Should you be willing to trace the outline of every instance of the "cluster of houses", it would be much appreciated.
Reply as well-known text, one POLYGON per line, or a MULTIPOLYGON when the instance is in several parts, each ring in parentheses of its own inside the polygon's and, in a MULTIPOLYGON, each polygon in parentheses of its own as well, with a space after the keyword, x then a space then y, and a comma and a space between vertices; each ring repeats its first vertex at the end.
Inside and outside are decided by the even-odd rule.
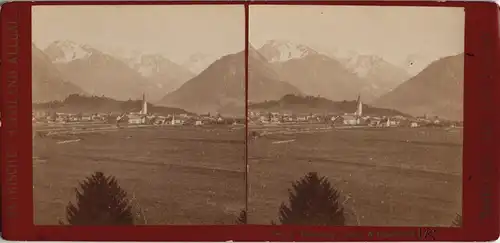
POLYGON ((35 122, 61 123, 74 122, 83 122, 102 121, 106 121, 109 114, 98 113, 90 114, 86 114, 78 113, 76 114, 68 113, 52 112, 44 111, 32 111, 32 121, 35 122))
POLYGON ((358 97, 356 111, 352 113, 336 114, 295 114, 276 112, 268 112, 248 111, 247 117, 249 124, 288 124, 306 123, 329 124, 335 126, 358 126, 381 127, 402 127, 441 126, 461 127, 464 125, 460 122, 456 122, 448 121, 435 117, 430 118, 426 116, 413 118, 401 116, 371 116, 363 115, 363 106, 359 96, 358 97))
POLYGON ((295 114, 275 112, 266 112, 248 111, 248 120, 249 124, 298 124, 302 123, 317 124, 327 124, 335 126, 358 126, 381 127, 410 127, 433 126, 462 126, 462 122, 453 122, 441 119, 438 117, 425 117, 427 116, 413 118, 401 116, 365 116, 347 113, 343 114, 295 114))
POLYGON ((238 125, 244 125, 246 120, 250 125, 255 124, 290 124, 305 123, 328 124, 335 126, 358 126, 383 127, 410 127, 433 126, 452 126, 463 127, 462 122, 454 122, 443 120, 437 117, 430 118, 426 116, 422 117, 412 118, 401 116, 369 116, 363 115, 362 104, 359 96, 358 98, 356 111, 354 113, 336 114, 295 114, 279 112, 263 112, 248 110, 247 119, 225 118, 218 114, 214 115, 175 114, 163 115, 151 114, 147 111, 148 106, 144 95, 142 105, 140 112, 116 113, 98 113, 88 114, 76 113, 78 114, 40 111, 33 111, 33 122, 52 123, 93 122, 97 122, 116 123, 117 127, 123 124, 133 124, 138 125, 142 124, 153 125, 192 125, 196 126, 213 124, 238 125))
MULTIPOLYGON (((420 117, 412 118, 400 116, 358 116, 351 114, 343 114, 339 115, 329 114, 293 114, 274 112, 264 112, 249 111, 247 119, 249 124, 298 124, 302 123, 317 124, 328 124, 336 126, 355 126, 357 125, 375 127, 410 127, 433 126, 455 126, 459 127, 463 126, 462 122, 453 122, 444 120, 437 117, 420 117)), ((180 114, 161 115, 134 113, 98 113, 88 114, 76 113, 78 114, 40 111, 34 111, 32 116, 33 122, 46 123, 67 123, 88 122, 125 124, 133 124, 138 125, 142 124, 153 125, 191 125, 195 126, 216 124, 235 125, 245 125, 245 118, 227 118, 220 115, 212 115, 208 114, 204 115, 180 114)))
POLYGON ((219 115, 202 115, 180 114, 172 114, 163 116, 161 115, 134 113, 93 113, 93 114, 49 112, 43 111, 34 111, 32 117, 33 122, 38 123, 83 123, 87 122, 104 123, 114 123, 117 125, 131 124, 136 125, 192 125, 227 124, 244 124, 245 120, 244 119, 226 118, 219 115))
POLYGON ((195 126, 208 125, 213 125, 217 124, 222 125, 239 125, 237 124, 244 125, 244 119, 230 118, 224 117, 218 114, 213 116, 209 114, 205 115, 179 114, 172 114, 164 116, 160 115, 129 113, 127 114, 123 114, 117 117, 116 120, 117 124, 121 124, 125 123, 132 124, 138 124, 161 125, 191 125, 195 126))
POLYGON ((32 116, 33 122, 46 123, 99 122, 114 123, 118 126, 123 124, 146 125, 193 125, 197 126, 201 125, 218 124, 244 124, 245 119, 225 118, 218 114, 214 115, 175 114, 161 115, 148 113, 148 107, 145 95, 143 95, 141 108, 139 112, 134 112, 118 113, 114 112, 108 113, 90 113, 92 114, 51 112, 43 111, 33 111, 32 116))

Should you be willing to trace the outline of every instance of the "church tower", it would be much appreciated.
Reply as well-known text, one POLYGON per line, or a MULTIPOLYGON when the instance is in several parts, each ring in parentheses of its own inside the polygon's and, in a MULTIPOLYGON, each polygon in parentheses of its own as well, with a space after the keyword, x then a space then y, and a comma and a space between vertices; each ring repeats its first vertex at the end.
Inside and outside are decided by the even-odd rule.
POLYGON ((360 98, 360 95, 358 95, 357 102, 357 106, 355 114, 356 116, 361 117, 362 115, 362 102, 360 98))
POLYGON ((145 114, 147 114, 147 103, 145 93, 143 93, 142 104, 141 114, 147 115, 145 114))

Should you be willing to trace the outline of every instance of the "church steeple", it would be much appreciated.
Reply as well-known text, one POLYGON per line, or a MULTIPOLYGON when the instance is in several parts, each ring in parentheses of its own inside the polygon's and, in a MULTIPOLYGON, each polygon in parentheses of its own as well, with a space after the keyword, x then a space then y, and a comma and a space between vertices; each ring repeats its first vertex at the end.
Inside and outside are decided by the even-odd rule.
POLYGON ((147 114, 147 103, 145 93, 143 93, 142 101, 142 105, 141 114, 145 114, 143 115, 147 114))
POLYGON ((355 114, 359 117, 363 116, 362 115, 362 102, 360 96, 360 94, 358 94, 358 96, 356 106, 356 110, 355 114))

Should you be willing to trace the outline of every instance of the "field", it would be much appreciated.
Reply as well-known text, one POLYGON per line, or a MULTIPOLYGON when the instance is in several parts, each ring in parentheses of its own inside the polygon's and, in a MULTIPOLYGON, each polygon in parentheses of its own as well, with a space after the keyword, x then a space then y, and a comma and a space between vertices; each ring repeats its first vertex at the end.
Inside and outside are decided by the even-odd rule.
POLYGON ((279 205, 288 200, 287 190, 291 187, 291 183, 309 172, 318 172, 320 176, 326 176, 334 186, 341 191, 349 225, 378 226, 450 226, 457 213, 461 213, 462 199, 462 129, 426 128, 360 128, 323 130, 317 129, 318 132, 297 132, 298 128, 268 127, 254 127, 248 129, 264 135, 249 141, 249 193, 248 212, 250 224, 270 224, 272 220, 277 221, 279 205))
POLYGON ((77 128, 71 133, 34 137, 33 185, 35 217, 35 224, 47 225, 58 224, 58 220, 64 219, 66 205, 75 199, 75 188, 79 181, 96 171, 115 176, 132 201, 138 224, 233 224, 240 211, 245 208, 245 176, 244 141, 245 131, 243 127, 162 127, 132 127, 120 129, 113 128, 109 125, 94 125, 102 129, 94 132, 87 132, 76 125, 72 128, 66 126, 50 127, 37 126, 36 131, 48 130, 59 131, 77 128))

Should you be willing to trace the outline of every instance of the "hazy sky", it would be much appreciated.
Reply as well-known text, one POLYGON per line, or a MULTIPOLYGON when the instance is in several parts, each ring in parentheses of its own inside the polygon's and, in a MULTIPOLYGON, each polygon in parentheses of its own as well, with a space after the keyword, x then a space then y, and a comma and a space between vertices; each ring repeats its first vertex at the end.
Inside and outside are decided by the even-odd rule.
POLYGON ((250 41, 257 49, 268 40, 285 40, 308 45, 321 51, 331 52, 335 50, 343 52, 353 51, 363 54, 375 54, 395 64, 407 67, 411 73, 418 72, 430 62, 444 56, 454 55, 464 51, 464 26, 465 16, 463 8, 423 7, 393 7, 359 6, 287 6, 254 5, 250 7, 250 41), (415 63, 413 67, 406 66, 411 62, 415 63))
POLYGON ((60 40, 69 40, 93 46, 97 48, 113 50, 122 49, 164 54, 171 60, 180 62, 192 54, 199 53, 221 56, 236 52, 243 51, 245 47, 245 19, 243 6, 229 5, 222 6, 198 5, 180 5, 174 6, 158 5, 116 6, 35 6, 32 11, 33 42, 40 48, 44 48, 53 41, 60 40))

